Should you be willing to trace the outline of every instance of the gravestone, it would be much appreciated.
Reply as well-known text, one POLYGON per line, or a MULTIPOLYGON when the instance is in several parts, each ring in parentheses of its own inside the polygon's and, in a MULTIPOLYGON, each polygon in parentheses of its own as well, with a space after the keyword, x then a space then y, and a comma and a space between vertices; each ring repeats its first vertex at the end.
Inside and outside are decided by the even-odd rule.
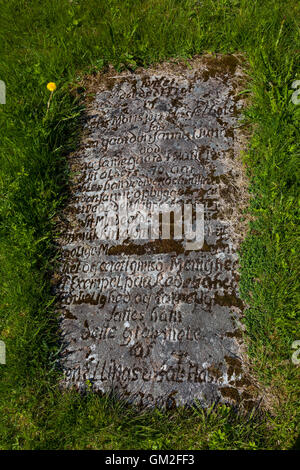
POLYGON ((63 385, 83 390, 88 386, 98 392, 112 392, 137 405, 168 407, 198 402, 205 407, 216 401, 239 403, 251 400, 240 327, 243 306, 238 293, 238 262, 237 251, 243 230, 240 220, 246 194, 239 157, 240 138, 237 126, 241 102, 238 95, 242 74, 238 58, 233 56, 195 58, 190 64, 163 64, 152 69, 120 74, 113 70, 88 80, 87 91, 96 95, 88 104, 79 150, 70 156, 70 165, 74 173, 70 201, 65 211, 65 220, 60 241, 62 256, 58 291, 60 295, 62 346, 61 362, 64 372, 63 385))

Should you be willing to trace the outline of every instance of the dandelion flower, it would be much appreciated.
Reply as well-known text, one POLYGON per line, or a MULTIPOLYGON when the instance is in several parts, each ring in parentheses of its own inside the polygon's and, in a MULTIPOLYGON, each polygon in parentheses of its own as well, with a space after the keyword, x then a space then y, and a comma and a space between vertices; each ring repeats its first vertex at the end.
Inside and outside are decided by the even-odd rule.
POLYGON ((57 88, 55 83, 54 82, 50 82, 47 84, 47 88, 50 92, 50 95, 47 104, 47 109, 45 118, 47 116, 50 106, 51 100, 53 96, 53 94, 56 89, 57 88))
POLYGON ((47 85, 47 89, 51 92, 55 91, 56 89, 57 88, 55 83, 53 82, 49 82, 47 85))

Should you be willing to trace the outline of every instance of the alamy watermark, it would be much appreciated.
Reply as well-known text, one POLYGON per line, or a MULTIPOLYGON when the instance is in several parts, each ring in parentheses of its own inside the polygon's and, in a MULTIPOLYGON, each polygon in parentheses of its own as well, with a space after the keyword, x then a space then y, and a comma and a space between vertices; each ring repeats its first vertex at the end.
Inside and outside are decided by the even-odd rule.
POLYGON ((5 341, 0 340, 0 364, 6 364, 6 346, 4 342, 5 341))
POLYGON ((6 86, 4 81, 2 80, 0 80, 0 104, 6 104, 6 86))
MULTIPOLYGON (((291 87, 297 91, 294 91, 292 95, 291 100, 294 105, 299 105, 300 103, 300 80, 296 80, 292 83, 291 87)), ((296 350, 292 355, 291 360, 293 364, 298 365, 300 364, 300 340, 295 340, 292 344, 292 349, 296 349, 296 350)))
POLYGON ((185 250, 199 250, 203 247, 204 239, 204 205, 197 203, 193 211, 193 204, 187 203, 181 204, 177 203, 171 204, 166 203, 158 204, 150 202, 148 204, 138 203, 129 203, 126 195, 121 197, 119 201, 114 203, 110 202, 101 204, 98 209, 98 215, 96 223, 96 229, 97 235, 100 240, 117 240, 124 241, 128 239, 135 240, 152 240, 165 239, 184 240, 185 250))
POLYGON ((291 100, 294 105, 296 105, 300 104, 300 96, 299 98, 300 90, 300 80, 295 80, 291 85, 293 89, 296 89, 292 95, 291 100))
POLYGON ((292 355, 291 359, 293 364, 298 365, 300 364, 300 340, 295 340, 292 344, 292 349, 296 349, 296 350, 292 355))

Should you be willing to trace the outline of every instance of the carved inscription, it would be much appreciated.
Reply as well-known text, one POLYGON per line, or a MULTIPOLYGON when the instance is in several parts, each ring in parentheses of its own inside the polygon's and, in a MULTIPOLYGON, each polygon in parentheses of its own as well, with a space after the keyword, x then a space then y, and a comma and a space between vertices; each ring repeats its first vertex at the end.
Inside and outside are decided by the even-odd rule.
POLYGON ((171 406, 199 401, 205 406, 216 400, 229 400, 242 396, 241 384, 243 373, 237 327, 242 305, 238 295, 237 256, 237 240, 232 219, 236 218, 239 204, 239 190, 236 184, 238 171, 235 159, 237 114, 240 107, 236 94, 238 59, 226 57, 195 63, 192 68, 174 67, 118 76, 110 73, 100 79, 98 89, 85 120, 81 148, 69 158, 75 173, 70 203, 66 210, 67 223, 61 238, 62 257, 59 289, 62 317, 61 325, 63 340, 61 361, 65 375, 64 384, 83 389, 88 379, 96 391, 114 391, 129 401, 144 406, 171 406), (184 205, 191 207, 191 225, 195 229, 195 204, 203 209, 204 239, 200 249, 187 249, 180 221, 176 238, 174 224, 170 218, 170 237, 151 237, 151 229, 135 222, 135 236, 119 236, 124 223, 116 210, 124 196, 135 214, 165 205, 177 207, 185 220, 184 205), (109 239, 98 228, 107 226, 106 212, 108 207, 116 214, 117 228, 109 239))

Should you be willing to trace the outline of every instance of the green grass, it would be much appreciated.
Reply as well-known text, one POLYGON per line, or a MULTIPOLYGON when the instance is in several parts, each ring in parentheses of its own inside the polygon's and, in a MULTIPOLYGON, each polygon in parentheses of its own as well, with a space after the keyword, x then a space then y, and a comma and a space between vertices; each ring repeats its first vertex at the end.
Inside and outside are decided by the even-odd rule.
POLYGON ((291 85, 299 76, 299 3, 295 0, 81 0, 0 0, 0 78, 7 84, 7 105, 0 105, 1 187, 0 216, 0 260, 1 292, 0 337, 7 345, 7 365, 0 365, 0 449, 289 449, 297 446, 297 417, 299 413, 299 368, 291 362, 291 343, 300 337, 297 321, 297 291, 299 287, 296 256, 299 249, 297 229, 297 156, 299 152, 299 107, 291 103, 291 85), (195 409, 188 410, 140 412, 108 397, 62 392, 57 387, 59 375, 55 367, 57 351, 57 322, 54 299, 51 293, 51 276, 55 263, 56 214, 63 206, 67 191, 68 173, 65 155, 76 146, 80 104, 73 93, 83 75, 100 69, 110 62, 117 68, 143 66, 171 58, 188 58, 208 51, 230 53, 239 51, 244 53, 249 63, 249 88, 252 98, 246 113, 246 123, 253 136, 245 157, 253 195, 250 211, 254 217, 241 253, 241 291, 249 306, 245 320, 249 342, 249 354, 272 407, 271 411, 244 416, 225 406, 206 412, 195 409), (48 96, 46 83, 53 80, 57 85, 49 113, 45 118, 48 96))

